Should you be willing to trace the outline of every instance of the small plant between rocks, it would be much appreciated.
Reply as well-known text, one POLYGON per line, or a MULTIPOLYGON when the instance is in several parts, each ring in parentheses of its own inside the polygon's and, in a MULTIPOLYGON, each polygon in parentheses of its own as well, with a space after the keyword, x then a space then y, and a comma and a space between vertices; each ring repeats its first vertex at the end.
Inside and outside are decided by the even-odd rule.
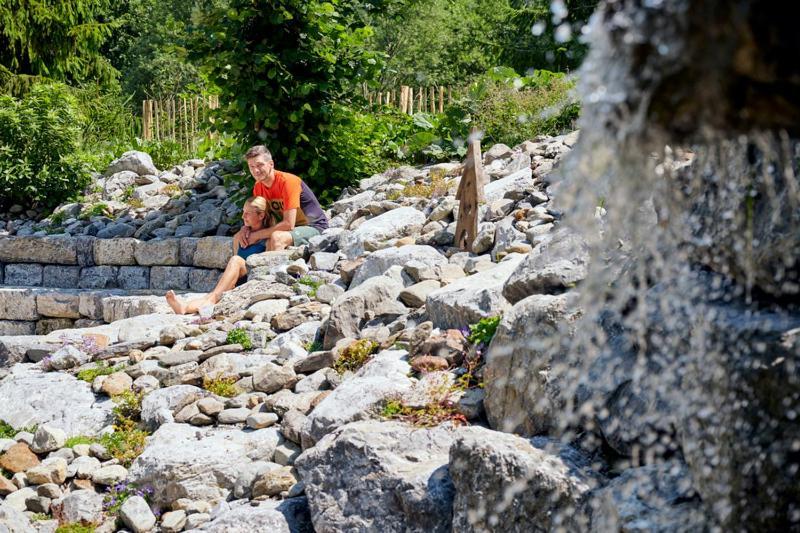
POLYGON ((226 344, 240 344, 244 350, 248 350, 252 349, 252 342, 249 336, 246 331, 242 328, 234 328, 228 332, 226 339, 226 344))
POLYGON ((323 345, 321 341, 317 339, 306 342, 303 347, 307 352, 312 353, 317 351, 321 351, 323 349, 323 345))
POLYGON ((472 344, 481 347, 487 347, 495 334, 501 319, 499 315, 480 319, 476 324, 469 325, 469 333, 467 336, 467 340, 472 344))
POLYGON ((431 175, 431 180, 429 184, 421 183, 412 184, 405 186, 402 190, 389 192, 387 195, 387 200, 394 201, 402 198, 411 197, 434 198, 434 197, 446 195, 448 190, 448 185, 442 173, 435 173, 431 175))
POLYGON ((310 276, 301 276, 297 281, 298 284, 304 285, 309 287, 312 289, 306 294, 312 298, 316 297, 316 290, 324 283, 320 280, 318 280, 310 276))
POLYGON ((123 504, 132 496, 138 496, 144 498, 149 505, 154 491, 151 486, 140 487, 136 484, 123 481, 114 485, 109 487, 104 497, 104 502, 103 506, 106 513, 113 515, 117 515, 123 504))
POLYGON ((12 426, 4 421, 0 420, 0 438, 13 439, 18 433, 22 432, 26 432, 35 433, 37 428, 35 425, 17 430, 12 426))
POLYGON ((86 220, 92 217, 97 216, 102 216, 114 219, 113 212, 106 203, 96 203, 96 204, 92 204, 85 207, 78 216, 78 219, 82 220, 86 220))
POLYGON ((85 525, 77 523, 67 524, 58 527, 55 531, 55 533, 94 533, 97 528, 93 525, 85 525))
POLYGON ((467 425, 468 421, 464 415, 459 412, 453 402, 445 398, 441 398, 430 402, 422 407, 411 407, 406 405, 400 400, 388 400, 384 405, 381 411, 381 417, 388 419, 396 419, 410 424, 417 427, 427 428, 434 427, 446 422, 450 422, 456 425, 467 425))
POLYGON ((76 374, 77 379, 91 383, 99 376, 109 375, 122 370, 126 367, 124 364, 113 366, 108 366, 102 363, 98 362, 94 368, 89 368, 81 370, 76 374))
POLYGON ((203 388, 216 395, 228 398, 236 396, 242 392, 236 385, 237 378, 235 376, 211 378, 206 375, 203 379, 203 388))
POLYGON ((73 436, 66 439, 64 446, 66 448, 72 448, 78 445, 90 445, 96 443, 97 439, 87 436, 73 436))
POLYGON ((119 460, 122 465, 128 468, 135 458, 139 456, 144 450, 146 438, 150 434, 140 427, 141 405, 143 394, 127 391, 112 398, 116 405, 112 410, 115 420, 113 433, 106 433, 100 438, 100 442, 113 457, 119 460))
POLYGON ((334 363, 333 367, 339 374, 343 374, 347 371, 355 372, 365 364, 379 348, 379 344, 369 339, 361 339, 352 343, 344 349, 334 363))

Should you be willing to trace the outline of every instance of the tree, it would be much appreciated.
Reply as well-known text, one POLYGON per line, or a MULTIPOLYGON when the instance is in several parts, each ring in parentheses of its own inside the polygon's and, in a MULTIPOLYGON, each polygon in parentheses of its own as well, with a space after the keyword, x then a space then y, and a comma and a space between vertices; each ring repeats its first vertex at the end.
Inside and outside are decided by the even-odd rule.
POLYGON ((4 0, 0 5, 0 72, 7 87, 14 77, 42 77, 73 83, 94 80, 106 84, 112 83, 119 74, 101 52, 102 45, 112 32, 114 23, 108 19, 109 0, 4 0))
POLYGON ((271 149, 281 168, 299 173, 320 191, 331 189, 348 178, 327 162, 327 132, 336 125, 331 121, 334 102, 347 102, 355 93, 356 86, 361 80, 371 78, 379 65, 375 55, 364 46, 371 30, 358 22, 355 15, 355 2, 350 0, 219 0, 199 7, 193 34, 193 55, 202 65, 209 80, 221 90, 220 101, 226 104, 216 125, 236 135, 242 143, 264 142, 271 149))

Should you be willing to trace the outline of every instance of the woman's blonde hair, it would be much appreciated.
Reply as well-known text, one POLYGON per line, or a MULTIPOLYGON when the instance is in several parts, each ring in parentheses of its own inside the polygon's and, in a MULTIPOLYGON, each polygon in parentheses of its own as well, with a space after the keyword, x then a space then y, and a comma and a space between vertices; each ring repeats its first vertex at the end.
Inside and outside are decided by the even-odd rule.
POLYGON ((265 213, 267 209, 267 203, 264 197, 258 196, 252 196, 247 199, 244 205, 246 206, 248 205, 263 213, 265 213))

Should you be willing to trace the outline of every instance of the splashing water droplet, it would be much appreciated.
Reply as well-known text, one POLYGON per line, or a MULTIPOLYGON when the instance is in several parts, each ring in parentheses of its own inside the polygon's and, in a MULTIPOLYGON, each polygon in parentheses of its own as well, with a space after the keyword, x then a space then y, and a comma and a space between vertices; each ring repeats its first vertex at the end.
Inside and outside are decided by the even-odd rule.
POLYGON ((544 31, 546 26, 544 22, 543 21, 539 21, 535 23, 534 23, 531 28, 531 33, 535 36, 540 36, 542 35, 544 31))

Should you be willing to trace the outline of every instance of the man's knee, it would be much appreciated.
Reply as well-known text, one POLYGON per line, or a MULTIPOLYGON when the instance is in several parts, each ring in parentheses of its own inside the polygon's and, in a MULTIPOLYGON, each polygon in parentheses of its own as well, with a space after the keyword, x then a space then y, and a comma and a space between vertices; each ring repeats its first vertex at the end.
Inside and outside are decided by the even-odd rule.
POLYGON ((293 244, 293 240, 291 232, 280 231, 276 231, 271 234, 269 242, 271 250, 281 250, 293 244))

